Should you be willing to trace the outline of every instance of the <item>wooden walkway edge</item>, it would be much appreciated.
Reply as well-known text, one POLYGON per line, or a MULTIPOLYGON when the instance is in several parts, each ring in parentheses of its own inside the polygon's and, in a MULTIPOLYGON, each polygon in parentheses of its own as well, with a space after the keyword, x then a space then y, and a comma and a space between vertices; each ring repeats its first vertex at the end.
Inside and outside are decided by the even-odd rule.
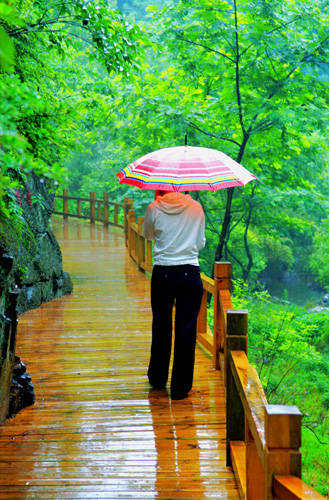
POLYGON ((70 273, 74 286, 74 294, 50 302, 19 317, 17 353, 26 364, 35 386, 36 404, 24 409, 0 428, 0 500, 47 499, 227 499, 238 500, 239 496, 232 469, 226 466, 226 436, 224 391, 220 373, 212 367, 212 358, 197 348, 194 384, 190 397, 182 401, 170 401, 167 391, 155 391, 150 388, 146 376, 151 339, 150 280, 140 272, 128 255, 122 230, 92 225, 76 221, 55 222, 55 233, 63 253, 64 269, 70 273))

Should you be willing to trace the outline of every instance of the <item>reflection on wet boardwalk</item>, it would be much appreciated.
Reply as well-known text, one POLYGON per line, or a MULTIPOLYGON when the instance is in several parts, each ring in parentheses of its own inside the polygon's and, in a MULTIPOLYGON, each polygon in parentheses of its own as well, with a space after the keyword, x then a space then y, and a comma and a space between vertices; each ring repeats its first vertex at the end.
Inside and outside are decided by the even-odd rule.
POLYGON ((212 361, 201 349, 197 349, 195 380, 190 397, 182 401, 171 402, 166 391, 151 390, 146 377, 150 344, 151 314, 149 302, 150 282, 137 268, 127 255, 122 230, 104 230, 100 227, 72 221, 67 224, 55 223, 55 232, 62 249, 65 270, 69 272, 74 283, 74 295, 55 300, 20 316, 17 353, 26 364, 35 386, 36 404, 21 411, 0 428, 0 496, 1 500, 43 499, 239 499, 232 470, 225 466, 225 418, 224 395, 219 373, 212 368, 212 361))

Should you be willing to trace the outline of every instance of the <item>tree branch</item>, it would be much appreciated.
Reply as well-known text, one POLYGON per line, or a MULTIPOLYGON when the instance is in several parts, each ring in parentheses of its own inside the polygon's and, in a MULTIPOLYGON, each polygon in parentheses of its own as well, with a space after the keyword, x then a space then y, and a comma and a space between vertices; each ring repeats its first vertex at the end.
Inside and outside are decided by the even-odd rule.
MULTIPOLYGON (((246 281, 248 277, 253 264, 253 259, 252 255, 250 251, 248 240, 248 232, 251 220, 253 205, 250 203, 251 199, 249 203, 247 220, 246 221, 244 235, 244 244, 246 253, 248 260, 248 265, 243 275, 244 282, 245 281, 246 281)), ((255 188, 254 184, 252 187, 251 198, 252 199, 254 195, 255 188)))
MULTIPOLYGON (((329 442, 324 442, 320 440, 317 434, 313 428, 312 429, 311 425, 305 424, 303 424, 305 427, 313 433, 319 443, 323 445, 328 445, 329 443, 329 442)), ((318 465, 320 465, 319 462, 318 465)), ((322 468, 324 468, 323 465, 322 468)))
POLYGON ((297 16, 295 19, 290 21, 275 28, 264 34, 259 38, 258 37, 257 41, 252 43, 241 52, 241 57, 252 47, 262 43, 262 40, 268 38, 268 36, 272 34, 277 31, 284 29, 291 24, 295 23, 297 20, 301 18, 301 16, 297 16))
POLYGON ((218 139, 234 143, 236 145, 239 147, 241 147, 241 145, 236 141, 235 140, 214 134, 211 133, 204 130, 200 128, 196 125, 191 122, 186 122, 188 126, 189 126, 197 130, 205 135, 218 139))
POLYGON ((231 58, 225 54, 221 52, 204 45, 185 38, 183 37, 178 36, 178 39, 185 42, 202 48, 210 52, 213 52, 229 60, 234 63, 235 62, 234 59, 231 58))
POLYGON ((69 22, 65 19, 69 19, 75 16, 69 15, 58 18, 45 21, 42 23, 35 23, 19 29, 15 30, 7 31, 7 34, 14 37, 25 33, 37 32, 39 30, 32 30, 29 28, 39 28, 53 24, 59 23, 62 24, 66 24, 69 22))
POLYGON ((228 254, 233 260, 237 261, 236 262, 240 267, 242 271, 243 274, 245 270, 242 261, 239 260, 228 247, 227 249, 228 254))

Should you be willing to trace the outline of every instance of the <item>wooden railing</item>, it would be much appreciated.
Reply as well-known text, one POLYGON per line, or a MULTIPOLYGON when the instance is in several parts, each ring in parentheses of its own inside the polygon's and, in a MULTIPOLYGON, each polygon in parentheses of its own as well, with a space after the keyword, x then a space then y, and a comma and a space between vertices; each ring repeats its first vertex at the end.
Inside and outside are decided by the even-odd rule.
MULTIPOLYGON (((324 498, 301 480, 301 413, 296 406, 268 404, 264 391, 256 370, 249 362, 247 357, 248 341, 248 312, 244 310, 233 310, 231 298, 231 264, 219 262, 215 264, 214 280, 202 275, 204 290, 197 326, 197 339, 211 354, 214 368, 222 370, 226 399, 227 445, 227 465, 234 468, 241 499, 254 500, 266 500, 270 499, 287 500, 311 499, 319 500, 324 498), (214 320, 211 329, 207 322, 207 296, 209 292, 214 296, 214 320)), ((143 217, 138 217, 137 223, 132 199, 125 198, 124 207, 125 220, 124 227, 126 244, 130 254, 141 270, 152 272, 152 245, 143 237, 142 230, 143 217)))
POLYGON ((89 198, 85 198, 73 196, 69 196, 67 188, 63 190, 63 195, 56 195, 56 199, 63 199, 63 210, 59 212, 56 208, 56 202, 53 212, 54 214, 63 215, 64 219, 71 217, 88 220, 92 223, 97 222, 102 222, 105 227, 112 226, 122 228, 125 226, 119 222, 119 211, 124 211, 124 204, 109 201, 109 194, 104 192, 103 199, 95 199, 95 192, 90 192, 89 198), (72 200, 76 202, 76 208, 75 212, 69 212, 69 201, 73 201, 72 200), (82 203, 86 203, 89 207, 88 214, 82 214, 82 203), (109 220, 110 212, 110 208, 113 208, 113 220, 109 220))

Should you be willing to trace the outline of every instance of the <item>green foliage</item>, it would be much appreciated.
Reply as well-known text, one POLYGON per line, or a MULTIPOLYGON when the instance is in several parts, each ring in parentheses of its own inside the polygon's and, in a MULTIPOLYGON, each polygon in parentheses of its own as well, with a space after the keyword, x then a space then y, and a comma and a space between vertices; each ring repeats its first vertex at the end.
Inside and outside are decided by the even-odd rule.
POLYGON ((105 66, 109 73, 115 72, 129 77, 132 70, 139 68, 138 53, 145 38, 140 28, 129 23, 119 10, 109 9, 107 3, 101 0, 94 2, 89 2, 84 0, 51 2, 40 0, 35 3, 31 1, 25 2, 23 7, 19 1, 15 2, 19 7, 25 9, 20 14, 20 20, 24 19, 24 25, 17 27, 16 22, 10 23, 11 17, 6 17, 3 23, 8 35, 18 43, 23 40, 29 43, 31 39, 43 43, 47 53, 55 50, 64 58, 67 54, 67 49, 86 50, 89 61, 98 61, 105 66))
POLYGON ((88 134, 88 121, 102 104, 100 97, 111 94, 111 79, 116 74, 121 81, 134 81, 134 72, 139 72, 146 39, 141 29, 130 22, 117 9, 109 9, 107 1, 88 2, 82 1, 68 2, 62 0, 58 2, 6 0, 0 2, 0 203, 0 235, 11 234, 10 228, 17 224, 17 234, 20 234, 21 214, 15 207, 15 197, 11 194, 26 182, 26 176, 33 172, 40 176, 61 180, 65 178, 64 161, 75 151, 83 151, 84 136, 88 134))
MULTIPOLYGON (((14 59, 14 44, 13 42, 1 25, 0 26, 0 69, 7 72, 11 72, 13 67, 14 59)), ((14 8, 9 0, 0 0, 0 19, 6 19, 10 17, 14 17, 14 8)), ((17 24, 20 24, 16 16, 15 20, 17 24)))
MULTIPOLYGON (((317 491, 324 496, 328 497, 329 493, 328 481, 329 465, 329 444, 328 440, 319 440, 318 436, 310 429, 303 427, 302 432, 302 443, 304 443, 302 447, 303 469, 303 479, 317 491)), ((319 430, 320 435, 328 436, 328 429, 324 425, 323 428, 319 430)))
POLYGON ((4 241, 9 247, 13 245, 19 249, 24 247, 29 249, 33 247, 34 243, 34 237, 29 225, 25 219, 21 209, 20 211, 15 203, 15 209, 10 212, 10 217, 6 215, 5 211, 0 212, 0 240, 4 241))
MULTIPOLYGON (((182 142, 184 131, 188 129, 189 143, 223 150, 259 176, 259 182, 235 192, 232 225, 243 225, 237 246, 231 230, 228 250, 241 265, 241 275, 248 276, 253 266, 263 267, 254 250, 250 248, 251 241, 262 247, 270 233, 274 232, 274 238, 287 262, 278 262, 281 268, 292 266, 292 257, 286 242, 291 241, 296 263, 304 256, 293 247, 302 245, 304 253, 311 247, 310 233, 315 217, 321 217, 328 209, 326 198, 328 183, 323 171, 326 148, 326 82, 328 78, 327 37, 326 24, 328 20, 327 6, 312 2, 276 2, 269 8, 262 2, 242 4, 199 0, 190 5, 183 1, 168 2, 165 8, 155 15, 157 39, 162 45, 157 58, 158 72, 149 76, 143 87, 148 99, 141 99, 138 112, 130 125, 140 135, 139 128, 146 131, 151 142, 154 136, 164 138, 164 146, 171 138, 171 145, 182 142)), ((201 195, 210 220, 219 207, 219 227, 223 216, 222 196, 201 195)), ((270 249, 264 253, 266 258, 272 259, 270 249)), ((214 235, 218 233, 208 226, 214 235)))
POLYGON ((283 272, 291 268, 294 262, 293 252, 291 247, 292 243, 291 240, 286 240, 279 237, 275 238, 272 236, 266 236, 263 240, 263 246, 265 254, 267 265, 267 269, 271 270, 274 275, 278 274, 279 276, 283 274, 283 272))
POLYGON ((322 285, 328 289, 329 285, 329 264, 328 260, 329 244, 329 218, 321 221, 320 227, 318 229, 315 233, 313 240, 313 252, 310 258, 310 265, 312 270, 314 274, 322 285))
POLYGON ((329 312, 310 314, 304 309, 296 306, 279 303, 274 304, 266 291, 251 292, 249 286, 242 280, 235 280, 233 294, 234 307, 238 309, 248 309, 248 356, 251 363, 255 365, 266 393, 269 403, 297 405, 303 414, 303 447, 302 451, 303 465, 303 478, 325 496, 329 494, 328 483, 322 480, 329 475, 328 449, 329 421, 328 417, 329 393, 328 375, 329 371, 328 341, 329 335, 329 312))
MULTIPOLYGON (((84 146, 88 154, 76 156, 69 162, 70 188, 77 193, 80 188, 88 189, 94 176, 98 191, 110 191, 113 196, 123 197, 130 188, 116 187, 115 173, 131 161, 152 150, 183 144, 186 131, 189 144, 220 149, 239 161, 259 177, 259 181, 242 189, 236 187, 232 207, 232 216, 224 258, 234 262, 235 277, 253 280, 265 267, 279 275, 292 268, 300 273, 308 273, 314 226, 328 214, 328 177, 326 172, 328 107, 327 100, 328 61, 326 24, 328 20, 327 5, 316 2, 276 2, 268 8, 262 1, 241 4, 213 1, 198 0, 191 5, 183 1, 167 2, 163 10, 149 8, 154 19, 144 22, 155 43, 147 53, 149 66, 143 66, 148 76, 137 80, 137 89, 116 79, 116 93, 101 97, 102 104, 94 115, 84 146)), ((226 206, 226 192, 194 194, 203 205, 207 224, 207 247, 201 254, 203 270, 210 273, 226 206)), ((136 13, 140 3, 126 1, 125 6, 136 13)), ((147 195, 133 190, 134 198, 143 200, 147 195)))

